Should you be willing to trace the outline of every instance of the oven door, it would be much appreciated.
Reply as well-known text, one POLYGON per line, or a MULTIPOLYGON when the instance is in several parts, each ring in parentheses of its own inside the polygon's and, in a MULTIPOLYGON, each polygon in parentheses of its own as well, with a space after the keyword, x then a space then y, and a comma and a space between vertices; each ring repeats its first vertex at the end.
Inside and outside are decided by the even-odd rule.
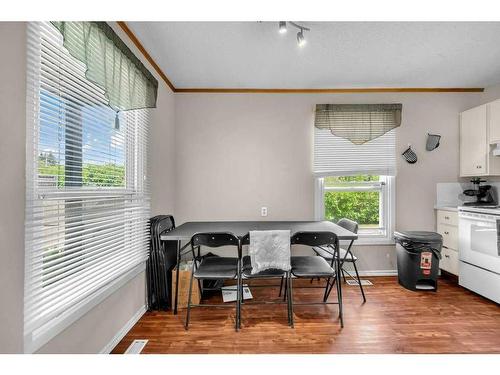
POLYGON ((460 212, 459 217, 459 248, 460 260, 491 271, 500 274, 500 256, 498 232, 498 228, 500 216, 480 214, 481 213, 460 212))

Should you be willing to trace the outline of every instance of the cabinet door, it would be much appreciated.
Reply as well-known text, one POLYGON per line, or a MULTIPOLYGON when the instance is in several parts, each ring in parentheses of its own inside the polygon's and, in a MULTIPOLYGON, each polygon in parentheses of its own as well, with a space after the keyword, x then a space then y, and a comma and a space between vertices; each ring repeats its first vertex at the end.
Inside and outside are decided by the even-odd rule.
POLYGON ((488 149, 487 140, 486 105, 482 105, 471 109, 461 113, 460 130, 460 176, 479 176, 487 174, 487 156, 488 149))
POLYGON ((488 104, 489 108, 489 143, 500 143, 500 100, 497 100, 488 104))

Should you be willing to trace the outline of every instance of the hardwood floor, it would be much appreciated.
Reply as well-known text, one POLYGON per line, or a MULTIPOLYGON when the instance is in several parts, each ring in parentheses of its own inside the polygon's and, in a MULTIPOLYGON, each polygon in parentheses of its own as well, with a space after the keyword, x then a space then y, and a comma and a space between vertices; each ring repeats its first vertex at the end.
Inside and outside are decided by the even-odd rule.
MULTIPOLYGON (((243 306, 242 331, 234 332, 235 309, 193 308, 190 328, 186 332, 183 327, 185 312, 181 310, 177 317, 170 312, 147 312, 112 352, 122 354, 134 339, 149 339, 143 353, 383 353, 500 353, 500 309, 498 305, 458 286, 450 279, 440 279, 438 292, 411 292, 399 286, 395 277, 372 277, 373 286, 366 286, 367 303, 363 304, 358 287, 344 285, 344 315, 345 327, 340 330, 337 306, 295 306, 295 329, 287 327, 286 305, 269 305, 243 306)), ((294 288, 294 301, 321 298, 322 290, 294 288)), ((278 288, 252 288, 255 299, 277 295, 278 288)), ((308 280, 301 280, 293 285, 310 285, 308 280)), ((215 295, 208 300, 215 303, 221 300, 215 295)))

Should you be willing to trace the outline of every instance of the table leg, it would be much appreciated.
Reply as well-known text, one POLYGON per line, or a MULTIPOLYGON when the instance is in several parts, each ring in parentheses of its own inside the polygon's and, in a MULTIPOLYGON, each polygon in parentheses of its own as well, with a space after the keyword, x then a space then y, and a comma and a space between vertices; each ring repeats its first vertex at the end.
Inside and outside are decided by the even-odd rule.
POLYGON ((342 295, 342 283, 340 279, 341 268, 340 257, 340 253, 338 243, 336 251, 337 255, 335 258, 336 258, 337 270, 336 269, 337 287, 338 298, 339 308, 339 317, 342 329, 344 325, 343 322, 343 316, 342 295))
POLYGON ((178 300, 178 293, 179 279, 180 253, 181 242, 179 239, 177 242, 176 253, 176 257, 177 261, 176 266, 176 280, 175 295, 174 314, 175 315, 177 314, 178 300))

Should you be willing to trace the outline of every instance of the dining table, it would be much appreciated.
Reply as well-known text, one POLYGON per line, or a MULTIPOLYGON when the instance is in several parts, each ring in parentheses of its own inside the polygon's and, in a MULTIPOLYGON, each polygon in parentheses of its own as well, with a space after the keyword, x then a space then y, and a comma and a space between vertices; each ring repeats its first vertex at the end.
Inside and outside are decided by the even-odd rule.
MULTIPOLYGON (((197 233, 229 232, 241 239, 244 236, 251 231, 268 230, 290 230, 291 236, 298 232, 317 232, 326 231, 334 233, 340 241, 345 240, 354 240, 358 238, 357 234, 353 233, 330 221, 191 221, 182 224, 167 232, 162 233, 159 238, 163 241, 173 241, 177 242, 176 251, 177 268, 181 261, 182 255, 190 251, 189 247, 192 236, 197 233)), ((177 315, 179 275, 179 272, 176 272, 175 300, 173 313, 177 315)), ((336 262, 336 274, 340 275, 340 262, 336 262)))

